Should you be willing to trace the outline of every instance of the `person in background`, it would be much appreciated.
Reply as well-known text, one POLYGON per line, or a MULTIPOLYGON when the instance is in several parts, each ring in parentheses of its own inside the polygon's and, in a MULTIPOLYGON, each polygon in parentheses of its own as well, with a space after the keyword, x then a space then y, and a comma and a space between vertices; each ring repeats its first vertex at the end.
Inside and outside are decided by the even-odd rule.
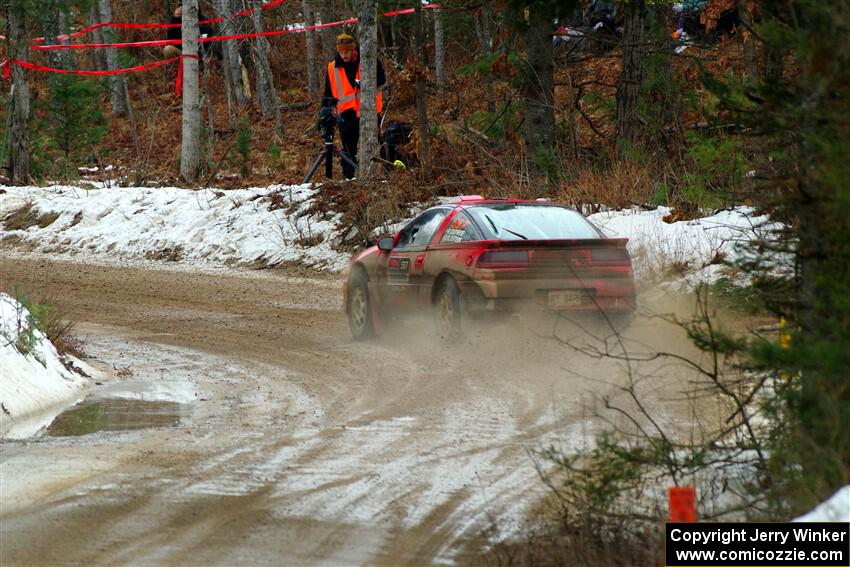
MULTIPOLYGON (((199 47, 201 56, 206 59, 211 53, 221 60, 220 42, 215 42, 211 43, 201 43, 199 47)), ((199 23, 209 19, 199 10, 198 14, 199 28, 199 34, 201 38, 213 36, 214 32, 212 25, 208 23, 199 23)), ((176 57, 181 55, 181 47, 178 45, 166 45, 163 49, 164 56, 168 58, 176 57)), ((167 39, 172 40, 182 40, 182 31, 181 27, 172 27, 167 29, 167 39)), ((169 24, 182 24, 182 6, 178 6, 175 10, 173 15, 170 19, 169 24)))
MULTIPOLYGON (((358 46, 351 35, 343 33, 337 36, 336 42, 337 53, 333 61, 328 62, 325 87, 322 103, 322 107, 335 106, 341 120, 339 127, 342 148, 351 160, 356 163, 360 131, 360 55, 358 46)), ((378 92, 376 105, 378 113, 382 112, 382 95, 380 91, 386 80, 384 67, 378 59, 377 64, 377 82, 378 92)), ((342 166, 344 178, 349 179, 354 178, 355 170, 343 161, 342 166)))

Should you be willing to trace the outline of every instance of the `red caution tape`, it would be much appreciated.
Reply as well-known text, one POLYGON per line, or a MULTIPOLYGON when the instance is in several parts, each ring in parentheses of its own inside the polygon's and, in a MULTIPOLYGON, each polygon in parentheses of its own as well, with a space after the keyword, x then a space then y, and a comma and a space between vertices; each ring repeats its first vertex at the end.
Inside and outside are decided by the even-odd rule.
POLYGON ((9 81, 11 70, 11 63, 24 68, 36 71, 61 74, 83 76, 101 76, 118 75, 143 71, 170 64, 176 61, 179 61, 178 71, 176 81, 175 89, 177 96, 181 95, 182 84, 183 80, 183 59, 188 58, 200 60, 199 56, 186 54, 175 57, 158 61, 148 64, 108 71, 92 71, 70 70, 54 68, 35 64, 26 61, 16 60, 6 60, 0 65, 3 69, 4 79, 9 81))
MULTIPOLYGON (((358 23, 360 18, 350 18, 350 19, 322 24, 255 33, 213 36, 199 39, 201 43, 263 37, 269 37, 318 29, 358 23)), ((58 50, 81 49, 123 48, 152 47, 181 44, 181 40, 154 40, 150 41, 96 44, 77 44, 32 46, 33 50, 51 51, 58 50)), ((410 8, 388 12, 381 15, 389 17, 413 13, 414 9, 410 8)), ((440 8, 438 4, 423 5, 422 9, 431 9, 440 8)))
POLYGON ((183 60, 186 58, 191 58, 197 60, 201 59, 196 55, 190 55, 186 54, 180 56, 179 59, 180 59, 178 71, 175 88, 178 97, 182 96, 183 70, 183 60))
POLYGON ((71 44, 63 45, 59 44, 53 45, 35 45, 31 46, 31 50, 38 51, 73 50, 78 49, 95 49, 114 48, 153 47, 169 45, 179 45, 183 42, 179 39, 154 40, 134 42, 118 43, 86 44, 71 44))
MULTIPOLYGON (((105 27, 120 29, 168 29, 181 27, 181 24, 144 24, 126 23, 100 22, 78 31, 71 34, 57 36, 55 40, 62 41, 86 35, 98 29, 105 27)), ((289 0, 273 0, 260 6, 261 11, 276 7, 288 1, 289 0)), ((199 24, 211 24, 223 22, 226 18, 221 17, 199 21, 199 24)), ((231 15, 230 18, 242 17, 252 14, 255 10, 248 9, 231 15)), ((33 38, 33 43, 44 43, 45 37, 33 38)), ((2 35, 0 38, 5 39, 2 35)))
MULTIPOLYGON (((42 45, 30 47, 34 51, 50 51, 76 49, 128 48, 141 47, 153 47, 169 45, 179 45, 183 42, 178 39, 172 40, 156 40, 135 42, 97 44, 42 45)), ((360 19, 352 18, 347 20, 310 26, 268 31, 260 33, 254 33, 219 36, 213 36, 205 38, 199 38, 199 43, 207 43, 211 42, 274 36, 293 33, 299 33, 304 31, 357 23, 360 19)))
MULTIPOLYGON (((288 0, 273 0, 260 6, 260 10, 266 10, 277 6, 282 4, 288 0)), ((230 17, 239 17, 246 16, 251 14, 255 11, 248 8, 248 10, 244 10, 235 14, 230 17)), ((218 18, 219 21, 223 21, 223 18, 218 18)))
MULTIPOLYGON (((382 15, 386 17, 390 17, 407 14, 414 13, 416 8, 407 8, 383 13, 382 15)), ((433 9, 440 8, 441 5, 434 3, 426 4, 421 6, 422 10, 433 9)))
MULTIPOLYGON (((146 64, 120 69, 101 71, 88 71, 57 69, 20 60, 6 60, 0 63, 4 78, 9 81, 12 64, 35 71, 82 76, 99 76, 118 75, 144 71, 169 64, 180 60, 175 88, 179 97, 181 93, 183 70, 183 58, 188 57, 198 59, 198 55, 182 55, 177 57, 146 64)), ((350 19, 322 24, 257 33, 207 37, 198 39, 200 43, 272 36, 358 23, 360 18, 350 18, 350 19)), ((55 45, 32 46, 32 50, 46 50, 145 47, 151 47, 182 44, 182 40, 155 40, 151 41, 121 43, 95 44, 55 45)), ((101 23, 76 33, 82 34, 95 28, 108 26, 126 28, 171 26, 167 24, 125 24, 101 23)), ((415 10, 411 8, 387 12, 381 15, 389 17, 411 13, 415 10)), ((263 5, 260 9, 267 9, 282 4, 288 0, 274 0, 263 5)), ((423 9, 440 8, 438 4, 422 5, 423 9)), ((252 13, 252 11, 243 11, 234 16, 240 16, 252 13)), ((205 20, 205 22, 221 21, 221 17, 216 20, 205 20)), ((67 38, 72 36, 62 36, 67 38)))
POLYGON ((225 36, 214 36, 200 39, 200 43, 207 43, 217 41, 221 41, 262 37, 267 37, 293 33, 299 33, 304 31, 357 23, 360 19, 356 18, 351 18, 351 19, 324 24, 303 27, 269 31, 260 33, 241 34, 225 36))
POLYGON ((97 76, 118 75, 143 71, 162 66, 167 65, 182 58, 180 56, 168 59, 158 61, 148 64, 108 71, 95 71, 73 70, 60 69, 34 64, 26 61, 16 60, 7 61, 4 73, 8 76, 10 72, 11 63, 24 68, 36 71, 71 75, 86 76, 97 76))

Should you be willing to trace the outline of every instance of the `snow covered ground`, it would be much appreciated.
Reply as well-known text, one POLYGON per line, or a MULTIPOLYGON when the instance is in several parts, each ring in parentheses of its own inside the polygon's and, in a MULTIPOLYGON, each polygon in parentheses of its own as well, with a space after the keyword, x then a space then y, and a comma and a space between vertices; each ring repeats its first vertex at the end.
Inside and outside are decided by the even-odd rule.
POLYGON ((726 263, 733 263, 747 254, 750 241, 767 240, 782 227, 765 216, 756 216, 751 208, 744 207, 721 211, 713 215, 698 219, 668 223, 662 220, 673 211, 666 207, 659 207, 655 210, 645 211, 635 209, 597 213, 587 217, 608 235, 629 238, 629 250, 632 257, 637 280, 647 283, 669 279, 670 274, 682 274, 685 283, 696 283, 702 281, 712 281, 722 274, 726 263))
POLYGON ((850 485, 847 485, 838 491, 829 499, 818 506, 810 512, 795 519, 794 522, 850 522, 850 485))
MULTIPOLYGON (((168 260, 193 266, 270 265, 291 261, 331 271, 343 270, 350 256, 333 249, 340 237, 337 233, 338 215, 320 219, 307 213, 319 190, 312 185, 276 186, 227 191, 166 188, 119 187, 88 189, 69 186, 0 188, 0 218, 28 206, 40 222, 19 230, 4 229, 0 234, 3 239, 13 239, 36 252, 65 255, 100 261, 168 260)), ((746 208, 724 211, 702 219, 667 223, 662 220, 671 210, 662 206, 653 211, 631 210, 597 213, 589 218, 611 236, 628 237, 638 279, 646 283, 665 279, 673 266, 677 273, 687 272, 687 281, 715 278, 723 270, 719 260, 739 257, 746 241, 767 236, 775 226, 746 208)))
POLYGON ((17 438, 28 437, 49 423, 55 415, 50 409, 69 405, 81 400, 91 382, 90 378, 97 373, 90 365, 71 357, 66 357, 67 367, 53 346, 39 329, 30 328, 29 313, 20 303, 8 295, 0 292, 0 405, 0 437, 17 438), (17 347, 21 334, 31 333, 33 341, 31 349, 17 347))
POLYGON ((211 189, 197 191, 170 187, 160 188, 109 188, 87 189, 69 186, 45 187, 3 187, 0 196, 0 215, 4 216, 31 205, 31 211, 44 221, 21 230, 9 230, 5 225, 1 238, 15 238, 37 252, 75 256, 79 259, 95 257, 126 261, 141 259, 175 261, 193 264, 224 265, 236 264, 271 265, 289 261, 298 261, 321 269, 342 270, 347 258, 332 249, 331 240, 337 218, 320 219, 303 214, 316 190, 308 186, 275 186, 226 191, 211 189), (48 224, 49 216, 57 214, 57 218, 48 224))

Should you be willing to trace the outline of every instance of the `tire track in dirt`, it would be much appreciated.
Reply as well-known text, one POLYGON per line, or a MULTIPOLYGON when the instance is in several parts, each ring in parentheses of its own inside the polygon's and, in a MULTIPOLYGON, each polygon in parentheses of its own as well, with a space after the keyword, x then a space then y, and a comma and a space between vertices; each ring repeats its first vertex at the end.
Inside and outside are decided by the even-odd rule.
POLYGON ((521 520, 525 505, 545 492, 526 450, 554 441, 573 447, 589 441, 588 413, 581 404, 584 390, 607 394, 618 379, 616 366, 581 359, 566 350, 498 324, 451 348, 433 341, 423 321, 395 326, 384 340, 365 344, 351 343, 339 304, 341 281, 335 276, 290 277, 276 272, 211 274, 6 258, 0 260, 3 289, 16 282, 34 295, 47 294, 108 353, 171 360, 183 356, 186 374, 200 393, 190 421, 175 428, 92 435, 74 440, 43 438, 33 443, 4 442, 0 473, 37 475, 43 464, 69 457, 69 476, 43 492, 22 492, 19 506, 2 511, 3 563, 233 564, 351 564, 416 565, 447 562, 474 563, 484 528, 510 529, 510 523, 521 520), (77 480, 70 472, 89 466, 88 460, 102 464, 98 473, 77 480))

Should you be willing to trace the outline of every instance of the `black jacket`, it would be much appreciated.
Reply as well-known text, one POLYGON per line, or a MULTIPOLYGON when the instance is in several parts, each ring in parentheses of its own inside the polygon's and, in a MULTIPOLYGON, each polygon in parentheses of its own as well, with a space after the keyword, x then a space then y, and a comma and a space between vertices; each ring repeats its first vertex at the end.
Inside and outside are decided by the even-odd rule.
MULTIPOLYGON (((334 59, 335 67, 344 69, 347 78, 350 84, 354 86, 360 62, 360 51, 358 47, 357 52, 357 57, 348 63, 344 62, 338 52, 334 59)), ((333 93, 331 83, 332 79, 326 71, 326 79, 324 93, 322 103, 322 107, 332 107, 336 104, 333 100, 333 93)), ((386 81, 385 70, 379 58, 377 61, 377 85, 379 88, 384 85, 386 81)))
MULTIPOLYGON (((172 40, 178 40, 182 39, 182 28, 178 27, 167 28, 167 39, 172 40)), ((209 37, 214 35, 214 31, 211 24, 199 24, 199 35, 202 36, 205 34, 209 37)), ((172 24, 182 24, 182 17, 172 16, 169 23, 172 24)), ((208 19, 204 14, 199 11, 198 20, 200 22, 208 19)))

